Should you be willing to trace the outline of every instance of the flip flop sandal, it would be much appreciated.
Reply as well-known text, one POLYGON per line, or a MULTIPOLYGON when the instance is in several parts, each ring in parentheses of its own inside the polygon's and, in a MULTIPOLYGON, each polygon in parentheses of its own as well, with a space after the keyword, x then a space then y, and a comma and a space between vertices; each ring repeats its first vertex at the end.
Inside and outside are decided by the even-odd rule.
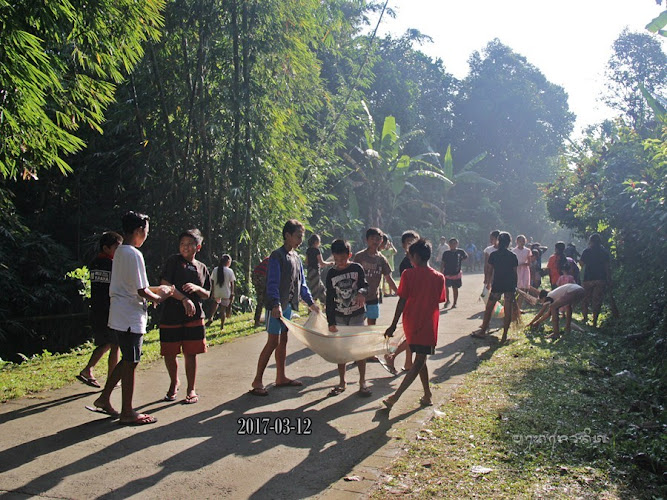
POLYGON ((89 378, 86 377, 81 374, 77 374, 76 377, 77 379, 87 385, 97 388, 101 388, 101 386, 97 380, 93 377, 89 378))
POLYGON ((164 396, 163 401, 172 402, 176 400, 177 398, 177 394, 175 393, 171 395, 168 393, 164 396))
POLYGON ((158 419, 148 414, 139 414, 137 418, 131 421, 125 421, 119 420, 119 425, 130 426, 138 426, 156 423, 158 419))
POLYGON ((275 387, 299 387, 304 386, 302 382, 298 380, 289 380, 288 382, 277 384, 275 384, 275 387))
POLYGON ((390 365, 384 358, 378 357, 379 364, 389 373, 392 375, 396 376, 398 372, 397 371, 395 367, 390 365))
POLYGON ((252 388, 249 392, 250 395, 264 397, 264 396, 268 396, 269 394, 267 390, 263 388, 252 388))
POLYGON ((95 413, 99 413, 114 417, 118 417, 119 416, 119 412, 115 411, 111 411, 107 409, 99 407, 91 406, 85 406, 86 409, 90 411, 95 413))
POLYGON ((198 403, 198 395, 191 395, 193 396, 188 396, 184 399, 183 404, 193 404, 198 403))
POLYGON ((372 394, 372 390, 368 387, 362 387, 364 388, 360 388, 358 392, 359 396, 364 397, 370 397, 372 394))
POLYGON ((334 396, 340 395, 342 393, 347 389, 345 387, 337 386, 336 386, 332 388, 328 394, 329 397, 334 396))
POLYGON ((422 396, 419 400, 419 404, 424 407, 433 406, 432 400, 430 399, 426 399, 423 397, 422 396))

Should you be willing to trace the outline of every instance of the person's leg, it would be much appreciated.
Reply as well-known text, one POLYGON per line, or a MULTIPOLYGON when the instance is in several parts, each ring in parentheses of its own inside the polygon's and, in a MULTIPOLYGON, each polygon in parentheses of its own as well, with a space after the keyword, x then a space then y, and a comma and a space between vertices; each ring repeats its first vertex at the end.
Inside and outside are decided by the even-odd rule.
POLYGON ((254 326, 257 327, 261 325, 261 321, 262 307, 261 303, 258 302, 256 306, 254 317, 254 326))
POLYGON ((450 304, 450 298, 449 300, 450 294, 451 284, 447 282, 449 281, 445 277, 446 295, 446 301, 443 306, 443 310, 444 309, 450 304))
POLYGON ((279 337, 279 342, 275 350, 276 372, 276 385, 284 384, 289 382, 289 378, 288 380, 285 373, 286 365, 286 349, 288 338, 287 331, 283 331, 279 337))
POLYGON ((110 377, 119 361, 120 352, 118 345, 114 344, 109 344, 108 368, 108 373, 107 378, 110 377))
POLYGON ((453 287, 452 289, 453 293, 453 301, 452 308, 453 308, 457 305, 458 295, 459 291, 457 287, 453 287))
POLYGON ((420 400, 421 405, 432 405, 432 394, 430 388, 427 364, 424 362, 422 369, 419 372, 420 379, 423 387, 424 395, 420 400))
POLYGON ((342 363, 337 365, 339 377, 339 385, 338 387, 343 390, 346 388, 346 363, 342 363))
POLYGON ((185 365, 185 369, 187 381, 187 388, 186 399, 191 400, 197 396, 195 387, 196 383, 197 365, 197 354, 184 354, 185 365))
MULTIPOLYGON (((90 379, 95 380, 93 373, 93 369, 100 360, 105 353, 110 349, 111 345, 109 344, 104 344, 96 347, 92 353, 87 365, 83 368, 79 374, 86 379, 90 379)), ((110 373, 114 370, 110 370, 109 373, 110 373)))
POLYGON ((176 354, 163 354, 166 368, 170 379, 170 384, 166 396, 167 398, 171 398, 175 397, 179 387, 180 383, 178 376, 178 362, 176 354))
POLYGON ((604 281, 595 281, 592 293, 592 298, 593 306, 592 304, 593 314, 593 326, 596 327, 598 318, 600 312, 605 291, 606 285, 604 281))
POLYGON ((276 349, 279 343, 279 335, 272 334, 268 334, 267 342, 261 352, 258 361, 256 374, 252 384, 252 389, 264 389, 263 381, 263 375, 269 360, 271 356, 276 349))
POLYGON ((591 297, 593 289, 592 290, 591 282, 583 282, 582 285, 585 291, 585 295, 582 304, 582 311, 583 321, 586 323, 588 320, 588 310, 591 297))
POLYGON ((104 387, 98 398, 93 403, 94 407, 99 408, 111 414, 117 413, 111 403, 110 398, 114 388, 121 379, 123 371, 123 363, 121 360, 115 367, 109 376, 108 376, 104 387))
POLYGON ((385 405, 391 407, 399 400, 401 396, 414 381, 424 365, 426 358, 426 354, 416 354, 416 357, 412 367, 405 376, 399 387, 394 394, 385 399, 385 405))
POLYGON ((485 310, 482 324, 479 332, 481 335, 485 335, 490 323, 491 318, 493 310, 497 301, 496 299, 490 296, 487 302, 485 310))
POLYGON ((503 333, 501 338, 501 342, 504 342, 507 338, 508 332, 510 325, 514 312, 514 293, 505 293, 504 295, 505 305, 504 310, 503 333))
POLYGON ((121 386, 122 396, 122 406, 120 416, 121 420, 129 421, 136 419, 139 414, 135 412, 132 405, 133 395, 135 384, 135 375, 138 362, 126 362, 122 362, 121 386))
POLYGON ((373 318, 367 318, 367 323, 369 326, 374 325, 375 325, 377 320, 373 318))
POLYGON ((559 326, 559 308, 552 304, 551 309, 552 325, 553 329, 553 333, 546 338, 551 338, 556 339, 560 337, 559 326))
POLYGON ((566 306, 566 318, 565 333, 570 334, 571 330, 572 312, 572 305, 570 304, 566 306))
POLYGON ((211 306, 210 313, 209 311, 208 319, 205 324, 206 326, 210 326, 210 325, 214 320, 219 304, 217 300, 214 300, 211 306))
POLYGON ((360 360, 356 362, 359 372, 359 388, 360 393, 366 393, 370 391, 366 383, 366 360, 360 360))
POLYGON ((406 341, 405 358, 403 370, 408 371, 412 368, 413 364, 413 359, 412 352, 409 347, 409 346, 406 341))

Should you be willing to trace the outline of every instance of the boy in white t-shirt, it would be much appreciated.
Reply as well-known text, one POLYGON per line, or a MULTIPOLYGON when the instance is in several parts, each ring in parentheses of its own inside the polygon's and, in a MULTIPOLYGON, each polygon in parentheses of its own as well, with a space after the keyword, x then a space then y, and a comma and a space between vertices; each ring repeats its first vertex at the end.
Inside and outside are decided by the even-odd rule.
POLYGON ((173 294, 174 286, 149 287, 142 253, 138 250, 146 240, 149 230, 149 216, 130 211, 122 217, 122 224, 125 235, 123 243, 115 252, 111 276, 110 293, 109 327, 117 337, 122 359, 108 378, 102 392, 89 409, 113 416, 118 416, 122 425, 141 425, 154 423, 158 420, 150 415, 137 412, 131 407, 135 383, 135 372, 141 357, 143 336, 146 332, 147 316, 147 300, 157 304, 173 294), (110 400, 111 393, 120 379, 122 383, 122 406, 120 414, 112 406, 110 400))
POLYGON ((584 288, 576 284, 572 283, 560 286, 549 292, 542 290, 539 293, 539 299, 544 304, 542 308, 528 325, 530 327, 536 326, 545 321, 551 316, 553 329, 553 333, 545 338, 556 339, 560 337, 559 326, 559 308, 565 308, 566 316, 566 324, 565 329, 568 334, 571 328, 572 312, 572 307, 584 298, 585 292, 584 288))
POLYGON ((230 255, 224 254, 221 259, 218 267, 214 268, 211 274, 211 296, 215 301, 205 326, 210 326, 214 318, 216 312, 219 306, 222 308, 220 316, 221 325, 220 326, 220 332, 224 327, 225 319, 231 317, 235 286, 235 275, 231 267, 232 260, 230 255))

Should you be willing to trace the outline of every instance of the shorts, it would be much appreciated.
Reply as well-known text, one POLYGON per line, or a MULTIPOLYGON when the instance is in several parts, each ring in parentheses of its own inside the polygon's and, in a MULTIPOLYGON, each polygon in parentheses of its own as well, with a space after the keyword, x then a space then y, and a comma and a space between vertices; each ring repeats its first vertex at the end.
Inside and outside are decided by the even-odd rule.
POLYGON ((432 355, 435 354, 435 346, 431 346, 415 344, 409 344, 410 351, 413 353, 418 354, 432 355))
POLYGON ((163 356, 175 356, 182 352, 185 355, 195 355, 207 352, 207 347, 205 337, 205 327, 202 320, 197 320, 190 323, 179 325, 160 325, 160 354, 163 356))
POLYGON ((371 319, 378 319, 379 317, 379 304, 366 304, 366 315, 365 313, 366 318, 371 319))
POLYGON ((357 314, 359 315, 349 316, 335 315, 336 325, 347 326, 362 326, 364 323, 364 314, 357 314))
POLYGON ((505 300, 507 300, 508 296, 512 298, 514 298, 515 293, 514 291, 504 292, 495 292, 491 291, 489 295, 489 301, 497 302, 503 298, 503 294, 505 296, 505 300))
MULTIPOLYGON (((266 324, 266 329, 269 334, 275 335, 279 335, 284 332, 287 332, 287 328, 285 324, 279 319, 272 317, 271 313, 271 309, 267 308, 265 315, 267 319, 266 324)), ((287 320, 291 319, 292 315, 292 309, 290 304, 283 311, 283 315, 287 320)))
POLYGON ((117 339, 117 344, 119 345, 121 354, 121 360, 136 364, 140 362, 144 335, 127 331, 110 330, 117 339))
POLYGON ((106 326, 102 327, 94 328, 93 334, 95 346, 101 346, 109 344, 117 345, 118 343, 117 335, 111 329, 106 326))
POLYGON ((457 289, 462 287, 462 279, 452 279, 446 278, 446 287, 448 287, 457 288, 457 289))

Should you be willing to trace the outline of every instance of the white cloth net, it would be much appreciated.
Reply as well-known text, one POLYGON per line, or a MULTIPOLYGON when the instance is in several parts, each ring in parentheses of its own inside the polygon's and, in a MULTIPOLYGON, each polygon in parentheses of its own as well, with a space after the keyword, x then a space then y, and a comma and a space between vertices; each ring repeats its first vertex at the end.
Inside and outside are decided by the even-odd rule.
POLYGON ((314 313, 310 313, 309 317, 303 326, 281 317, 291 333, 295 335, 300 342, 327 361, 338 364, 361 360, 371 356, 388 354, 395 351, 404 336, 403 327, 399 324, 392 338, 383 338, 388 326, 337 326, 338 332, 333 333, 328 331, 328 324, 325 315, 314 313))

